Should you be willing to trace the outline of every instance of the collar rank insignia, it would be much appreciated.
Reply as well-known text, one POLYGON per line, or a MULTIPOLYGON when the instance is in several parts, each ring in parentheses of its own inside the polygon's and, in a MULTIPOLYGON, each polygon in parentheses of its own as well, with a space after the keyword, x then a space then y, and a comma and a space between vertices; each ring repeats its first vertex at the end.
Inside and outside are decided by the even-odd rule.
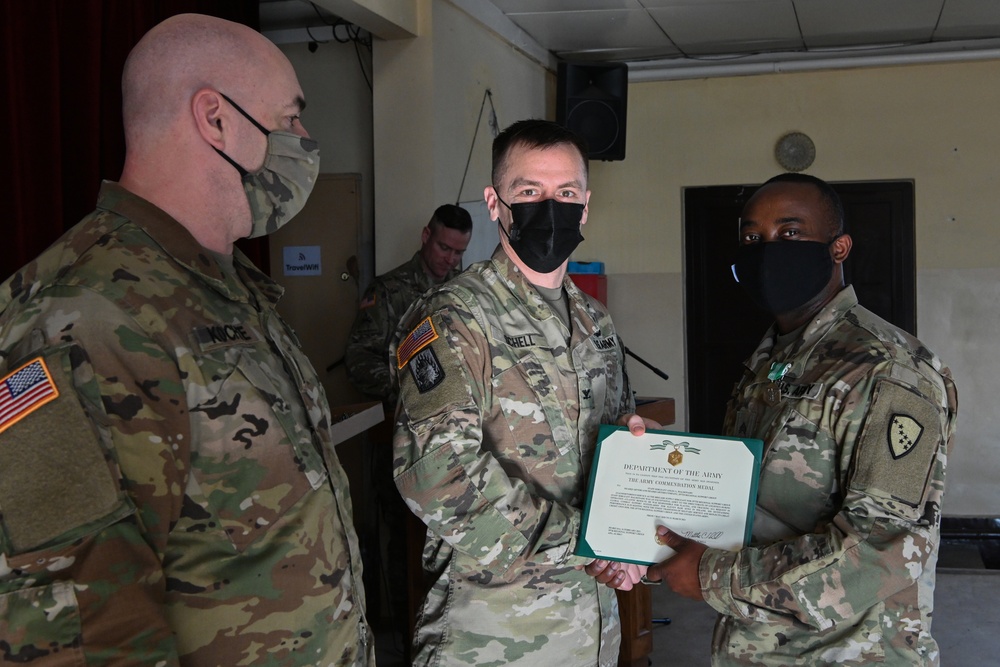
POLYGON ((888 441, 893 458, 897 460, 908 454, 915 447, 921 436, 924 428, 918 422, 909 416, 894 413, 888 427, 888 441))

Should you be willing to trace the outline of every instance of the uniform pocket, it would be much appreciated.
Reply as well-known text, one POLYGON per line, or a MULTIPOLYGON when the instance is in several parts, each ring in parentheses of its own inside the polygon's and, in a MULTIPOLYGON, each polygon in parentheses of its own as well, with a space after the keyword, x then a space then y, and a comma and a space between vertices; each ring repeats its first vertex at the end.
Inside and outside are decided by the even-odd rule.
POLYGON ((192 530, 221 528, 238 551, 242 551, 282 521, 282 516, 308 492, 322 483, 327 473, 312 438, 303 407, 298 402, 298 391, 281 368, 268 370, 267 365, 276 363, 272 355, 258 359, 251 347, 215 351, 199 361, 206 381, 203 385, 189 387, 188 394, 198 396, 191 410, 193 441, 191 461, 193 475, 186 493, 206 514, 188 512, 192 530))
POLYGON ((0 594, 0 635, 2 639, 3 662, 28 663, 39 660, 49 667, 69 667, 82 666, 86 664, 82 649, 82 630, 78 604, 73 582, 56 582, 49 585, 33 587, 0 594))

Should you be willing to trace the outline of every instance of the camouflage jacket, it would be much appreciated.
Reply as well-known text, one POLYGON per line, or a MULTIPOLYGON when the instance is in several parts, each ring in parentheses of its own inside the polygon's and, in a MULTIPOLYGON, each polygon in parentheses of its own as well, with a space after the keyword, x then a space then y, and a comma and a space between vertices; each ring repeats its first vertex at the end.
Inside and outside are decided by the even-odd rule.
MULTIPOLYGON (((363 296, 347 344, 345 359, 349 380, 361 392, 381 399, 390 405, 396 402, 395 389, 393 385, 388 354, 392 337, 401 318, 421 295, 437 283, 424 271, 419 251, 410 260, 374 280, 363 296)), ((449 280, 458 275, 459 270, 452 270, 444 280, 449 280)))
POLYGON ((859 306, 853 288, 847 287, 792 340, 779 342, 772 327, 752 356, 728 406, 725 434, 763 439, 765 446, 751 546, 734 553, 708 549, 700 564, 700 578, 706 601, 722 614, 713 641, 713 665, 938 665, 939 651, 930 631, 946 459, 953 437, 958 398, 949 371, 922 343, 859 306))
POLYGON ((394 347, 401 395, 394 438, 396 484, 411 510, 429 527, 423 562, 434 583, 423 604, 414 641, 417 665, 616 665, 620 637, 615 592, 574 567, 588 561, 574 555, 588 475, 599 426, 635 409, 624 368, 623 352, 608 312, 565 279, 572 327, 571 333, 500 248, 489 261, 481 262, 428 296, 414 308, 394 347))
POLYGON ((346 478, 328 439, 329 411, 320 381, 273 307, 282 290, 237 253, 227 269, 167 214, 115 184, 105 183, 95 211, 0 287, 0 368, 8 411, 0 419, 0 470, 6 471, 0 484, 0 635, 5 659, 32 664, 257 665, 372 665, 372 639, 364 615, 364 595, 346 478), (37 397, 12 404, 12 395, 37 397))

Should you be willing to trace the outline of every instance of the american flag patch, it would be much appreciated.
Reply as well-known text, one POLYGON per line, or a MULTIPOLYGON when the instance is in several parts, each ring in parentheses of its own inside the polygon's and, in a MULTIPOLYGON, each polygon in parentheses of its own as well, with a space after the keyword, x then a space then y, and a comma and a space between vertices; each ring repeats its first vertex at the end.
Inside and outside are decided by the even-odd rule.
POLYGON ((374 293, 372 295, 364 298, 360 301, 359 305, 359 309, 361 310, 369 308, 375 305, 376 301, 376 297, 374 293))
POLYGON ((59 393, 43 359, 39 357, 27 363, 0 380, 0 433, 46 403, 58 397, 59 393))
POLYGON ((438 338, 438 335, 432 324, 430 317, 427 317, 417 325, 417 327, 404 339, 400 343, 396 353, 398 369, 402 369, 416 353, 438 338))

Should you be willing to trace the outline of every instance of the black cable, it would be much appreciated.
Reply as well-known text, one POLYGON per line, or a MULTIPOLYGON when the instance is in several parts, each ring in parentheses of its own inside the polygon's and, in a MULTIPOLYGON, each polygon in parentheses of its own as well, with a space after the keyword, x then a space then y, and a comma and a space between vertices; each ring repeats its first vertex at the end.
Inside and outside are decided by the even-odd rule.
MULTIPOLYGON (((463 174, 460 186, 456 200, 456 206, 461 200, 461 195, 467 175, 480 125, 487 98, 490 97, 491 109, 493 109, 491 90, 487 88, 484 93, 475 128, 469 153, 463 174)), ((495 108, 492 115, 495 117, 495 108)))
POLYGON ((665 380, 669 380, 669 376, 664 372, 643 359, 630 350, 623 342, 622 345, 624 352, 652 371, 658 376, 665 380))

